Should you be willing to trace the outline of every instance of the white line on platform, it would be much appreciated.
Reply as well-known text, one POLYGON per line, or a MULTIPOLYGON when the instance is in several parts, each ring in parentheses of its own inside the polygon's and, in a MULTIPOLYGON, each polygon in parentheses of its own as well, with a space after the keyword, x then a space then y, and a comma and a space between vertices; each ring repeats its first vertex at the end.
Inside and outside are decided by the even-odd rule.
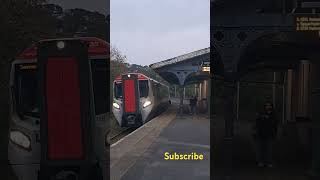
POLYGON ((156 142, 165 143, 165 144, 174 145, 179 145, 191 147, 198 147, 208 149, 210 149, 210 145, 196 144, 192 143, 180 142, 172 141, 164 140, 160 139, 162 140, 156 140, 156 142))

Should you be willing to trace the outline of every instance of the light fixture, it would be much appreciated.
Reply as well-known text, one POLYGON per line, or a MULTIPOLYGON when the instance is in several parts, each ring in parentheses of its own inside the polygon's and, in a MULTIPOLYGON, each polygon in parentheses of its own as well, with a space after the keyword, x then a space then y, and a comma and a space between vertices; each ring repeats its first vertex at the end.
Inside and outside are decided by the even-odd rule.
POLYGON ((130 76, 132 75, 128 74, 128 78, 132 77, 130 76))
POLYGON ((117 108, 115 109, 120 109, 120 108, 119 104, 118 104, 114 102, 113 105, 113 107, 117 108))
POLYGON ((210 67, 202 67, 202 71, 205 72, 210 72, 210 67))
POLYGON ((30 150, 31 148, 31 142, 29 137, 20 131, 16 130, 12 130, 14 131, 11 131, 9 137, 10 135, 10 139, 12 142, 20 147, 25 148, 23 149, 30 150))
POLYGON ((144 108, 150 105, 151 105, 151 101, 148 100, 144 102, 143 107, 144 108))
POLYGON ((65 42, 63 41, 58 41, 57 44, 57 48, 60 50, 65 48, 65 42))

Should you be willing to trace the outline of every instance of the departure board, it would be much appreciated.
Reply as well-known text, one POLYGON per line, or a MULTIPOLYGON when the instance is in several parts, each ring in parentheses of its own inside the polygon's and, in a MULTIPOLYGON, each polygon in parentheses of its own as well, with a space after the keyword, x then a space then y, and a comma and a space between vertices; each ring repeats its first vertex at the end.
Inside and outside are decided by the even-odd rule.
POLYGON ((318 14, 311 14, 307 15, 297 15, 295 18, 295 27, 296 31, 320 31, 320 15, 318 14))

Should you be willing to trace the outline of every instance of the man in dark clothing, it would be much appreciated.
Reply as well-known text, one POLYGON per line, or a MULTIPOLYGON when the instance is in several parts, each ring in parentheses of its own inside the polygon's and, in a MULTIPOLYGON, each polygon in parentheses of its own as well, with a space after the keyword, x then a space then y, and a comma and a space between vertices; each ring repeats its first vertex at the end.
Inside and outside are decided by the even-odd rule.
POLYGON ((254 127, 255 132, 254 134, 254 138, 256 143, 257 151, 257 156, 258 166, 261 167, 265 166, 272 167, 272 144, 277 134, 278 121, 276 117, 275 116, 272 103, 268 102, 264 104, 264 112, 259 114, 254 127))
POLYGON ((192 115, 196 113, 196 111, 197 97, 195 96, 191 98, 190 101, 190 105, 191 113, 189 114, 193 114, 192 115))

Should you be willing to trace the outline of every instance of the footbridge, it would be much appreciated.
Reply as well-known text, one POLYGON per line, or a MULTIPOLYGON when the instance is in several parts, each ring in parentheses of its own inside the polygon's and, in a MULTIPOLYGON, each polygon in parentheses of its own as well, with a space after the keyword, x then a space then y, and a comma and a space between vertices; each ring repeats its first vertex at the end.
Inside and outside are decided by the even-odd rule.
POLYGON ((173 85, 173 96, 177 98, 177 92, 178 90, 180 101, 180 106, 179 110, 182 114, 183 108, 183 103, 186 98, 186 86, 193 85, 193 96, 197 96, 199 102, 198 104, 200 111, 208 112, 210 85, 210 48, 205 48, 196 51, 172 58, 155 63, 150 65, 156 72, 166 80, 173 85))

